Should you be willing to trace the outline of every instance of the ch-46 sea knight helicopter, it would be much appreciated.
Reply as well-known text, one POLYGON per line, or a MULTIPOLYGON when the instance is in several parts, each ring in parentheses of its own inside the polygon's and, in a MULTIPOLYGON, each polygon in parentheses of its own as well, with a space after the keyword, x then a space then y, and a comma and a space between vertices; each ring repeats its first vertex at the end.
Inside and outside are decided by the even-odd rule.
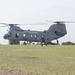
MULTIPOLYGON (((38 31, 24 30, 17 26, 17 25, 21 25, 19 24, 14 24, 0 23, 0 24, 4 24, 5 25, 10 26, 8 33, 3 36, 5 40, 6 39, 9 40, 10 44, 19 44, 20 41, 34 42, 41 42, 41 45, 45 44, 48 45, 46 44, 51 44, 51 41, 56 40, 57 40, 57 44, 58 43, 58 39, 66 35, 67 34, 66 27, 64 23, 65 23, 67 22, 62 21, 47 21, 49 22, 53 22, 53 23, 49 28, 48 30, 42 31, 38 31)), ((67 23, 71 23, 72 22, 68 22, 67 23)), ((24 24, 27 25, 29 24, 24 24)))

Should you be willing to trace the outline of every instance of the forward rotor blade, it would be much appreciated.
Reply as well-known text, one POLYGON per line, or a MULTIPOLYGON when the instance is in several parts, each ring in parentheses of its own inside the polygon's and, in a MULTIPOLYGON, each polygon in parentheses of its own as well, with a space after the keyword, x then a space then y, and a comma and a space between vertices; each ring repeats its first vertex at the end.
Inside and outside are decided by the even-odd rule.
MULTIPOLYGON (((12 26, 21 25, 47 25, 48 23, 36 22, 38 23, 31 23, 27 24, 29 23, 25 24, 12 24, 4 23, 0 23, 1 24, 8 26, 12 26)), ((4 25, 3 27, 5 27, 4 25)))
POLYGON ((21 25, 47 25, 49 23, 44 23, 39 22, 35 23, 31 24, 32 23, 28 24, 18 24, 21 25))
POLYGON ((12 24, 4 23, 0 23, 1 24, 9 26, 16 25, 20 25, 18 24, 12 24))
POLYGON ((0 24, 9 25, 8 23, 0 23, 0 24))
POLYGON ((7 26, 0 26, 1 27, 9 27, 7 26))

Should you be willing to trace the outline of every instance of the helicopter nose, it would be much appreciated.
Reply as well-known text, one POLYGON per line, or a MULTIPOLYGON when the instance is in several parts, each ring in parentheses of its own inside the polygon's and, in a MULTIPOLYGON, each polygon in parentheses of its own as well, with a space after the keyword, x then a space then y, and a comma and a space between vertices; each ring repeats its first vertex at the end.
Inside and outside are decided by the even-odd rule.
POLYGON ((3 37, 5 39, 7 39, 7 35, 8 36, 6 33, 3 37))

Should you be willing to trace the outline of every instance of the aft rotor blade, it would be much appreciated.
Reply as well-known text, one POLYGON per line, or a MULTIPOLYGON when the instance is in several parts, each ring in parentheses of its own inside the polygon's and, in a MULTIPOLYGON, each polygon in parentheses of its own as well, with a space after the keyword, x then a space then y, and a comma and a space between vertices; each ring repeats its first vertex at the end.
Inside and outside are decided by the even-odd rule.
POLYGON ((60 23, 75 23, 75 21, 52 21, 46 20, 46 22, 50 22, 55 23, 59 22, 60 23))
POLYGON ((47 23, 41 22, 37 22, 36 24, 47 25, 49 24, 47 23))
POLYGON ((75 23, 75 21, 62 21, 65 23, 75 23))

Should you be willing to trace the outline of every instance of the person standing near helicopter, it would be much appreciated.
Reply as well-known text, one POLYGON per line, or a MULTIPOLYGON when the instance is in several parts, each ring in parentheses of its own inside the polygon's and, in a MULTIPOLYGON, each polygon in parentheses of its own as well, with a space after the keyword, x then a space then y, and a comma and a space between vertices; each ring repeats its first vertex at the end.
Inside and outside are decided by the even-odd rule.
POLYGON ((41 45, 42 47, 44 43, 45 44, 47 45, 43 36, 41 36, 41 45))

